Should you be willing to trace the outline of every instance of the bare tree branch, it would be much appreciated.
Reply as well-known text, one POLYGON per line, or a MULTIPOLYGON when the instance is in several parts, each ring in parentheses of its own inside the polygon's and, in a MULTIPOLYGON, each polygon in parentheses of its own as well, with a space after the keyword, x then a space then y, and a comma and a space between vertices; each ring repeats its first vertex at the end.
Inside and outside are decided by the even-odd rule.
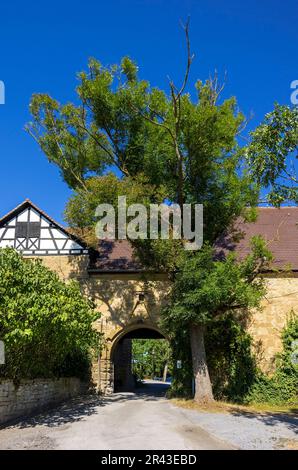
MULTIPOLYGON (((255 115, 251 112, 249 116, 246 118, 244 120, 242 124, 236 134, 238 137, 243 132, 251 120, 252 120, 254 116, 255 115)), ((249 141, 249 139, 242 136, 240 137, 247 139, 245 140, 249 141)))
POLYGON ((194 58, 194 54, 191 54, 190 42, 189 33, 189 28, 190 18, 189 16, 185 25, 181 22, 181 25, 184 30, 186 39, 187 51, 187 64, 184 79, 181 87, 179 91, 176 96, 176 100, 178 100, 184 91, 188 80, 191 64, 194 58))

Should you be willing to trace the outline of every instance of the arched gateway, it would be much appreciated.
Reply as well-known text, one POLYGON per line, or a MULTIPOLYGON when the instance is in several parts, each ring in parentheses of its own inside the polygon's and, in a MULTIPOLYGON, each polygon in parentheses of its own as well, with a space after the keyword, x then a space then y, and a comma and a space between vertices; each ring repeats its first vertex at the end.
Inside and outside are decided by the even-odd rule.
MULTIPOLYGON (((96 250, 90 250, 82 240, 60 225, 27 199, 0 220, 0 248, 10 246, 22 252, 24 256, 41 258, 44 264, 56 272, 64 280, 75 279, 79 281, 86 296, 92 298, 101 314, 101 318, 94 324, 94 328, 104 336, 103 348, 93 367, 93 381, 98 390, 104 393, 110 393, 117 389, 128 389, 131 385, 130 358, 132 337, 164 337, 159 328, 160 312, 166 300, 166 295, 169 289, 169 282, 164 274, 147 274, 134 259, 131 247, 127 241, 101 242, 96 250)), ((268 290, 263 303, 263 310, 253 315, 250 330, 256 342, 262 346, 263 352, 262 370, 270 370, 273 356, 281 349, 280 332, 291 309, 298 311, 298 260, 296 246, 298 211, 297 207, 276 209, 270 208, 259 208, 259 218, 257 223, 241 227, 248 235, 236 246, 240 255, 248 253, 249 245, 248 240, 252 235, 259 234, 272 241, 270 247, 275 257, 274 271, 266 273, 268 290), (290 264, 293 270, 279 273, 278 269, 290 264)), ((235 242, 221 240, 220 249, 235 246, 235 242)))
POLYGON ((113 392, 133 391, 135 387, 135 384, 131 369, 132 357, 132 339, 164 339, 165 337, 158 328, 144 322, 145 323, 132 324, 122 329, 113 338, 107 338, 105 349, 102 353, 100 359, 100 368, 102 372, 102 375, 105 374, 103 386, 105 393, 113 392), (110 346, 106 347, 108 343, 110 346))

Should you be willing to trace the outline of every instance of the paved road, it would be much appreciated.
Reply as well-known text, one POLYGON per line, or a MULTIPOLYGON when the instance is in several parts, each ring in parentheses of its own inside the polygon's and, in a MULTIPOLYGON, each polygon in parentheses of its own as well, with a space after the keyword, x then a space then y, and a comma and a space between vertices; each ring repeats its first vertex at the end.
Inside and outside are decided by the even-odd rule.
POLYGON ((151 383, 140 389, 137 394, 129 393, 123 393, 115 394, 110 397, 100 398, 93 396, 75 400, 52 411, 9 427, 0 430, 0 449, 107 449, 111 450, 138 449, 155 450, 180 449, 232 449, 231 445, 211 435, 195 422, 188 411, 171 405, 164 397, 166 385, 161 383, 151 383))

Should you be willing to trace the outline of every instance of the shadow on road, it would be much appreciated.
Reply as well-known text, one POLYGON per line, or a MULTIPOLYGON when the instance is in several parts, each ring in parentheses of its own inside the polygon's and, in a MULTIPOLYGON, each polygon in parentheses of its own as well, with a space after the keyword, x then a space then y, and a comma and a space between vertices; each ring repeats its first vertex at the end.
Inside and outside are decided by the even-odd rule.
POLYGON ((236 410, 228 412, 236 417, 244 417, 248 419, 256 419, 268 426, 273 426, 283 424, 287 427, 287 429, 293 430, 298 435, 298 411, 295 407, 295 409, 291 410, 291 415, 286 413, 280 412, 268 412, 260 413, 252 411, 240 410, 236 410))
POLYGON ((136 388, 135 393, 143 398, 148 397, 152 399, 160 398, 161 397, 165 397, 166 393, 170 386, 170 384, 169 383, 154 381, 144 381, 141 385, 136 388))
MULTIPOLYGON (((101 409, 116 403, 136 402, 136 406, 138 401, 155 402, 165 399, 165 394, 169 387, 169 384, 155 381, 147 381, 137 388, 135 393, 129 392, 116 393, 108 396, 100 396, 96 394, 78 397, 50 410, 26 419, 20 420, 16 423, 5 428, 13 427, 21 429, 28 428, 33 428, 37 426, 56 427, 82 421, 87 417, 101 413, 101 409)), ((239 410, 229 411, 233 416, 251 419, 255 418, 267 426, 273 427, 276 425, 284 424, 286 428, 298 432, 298 415, 290 415, 283 413, 259 413, 251 411, 239 410)))
POLYGON ((163 399, 168 388, 169 384, 158 382, 149 381, 144 383, 137 388, 135 393, 129 392, 116 393, 108 396, 101 396, 94 394, 78 397, 50 410, 26 419, 20 420, 6 428, 12 427, 21 429, 28 428, 32 428, 36 426, 58 427, 66 424, 80 421, 85 419, 86 417, 100 413, 100 409, 114 403, 118 403, 130 401, 155 401, 163 399))

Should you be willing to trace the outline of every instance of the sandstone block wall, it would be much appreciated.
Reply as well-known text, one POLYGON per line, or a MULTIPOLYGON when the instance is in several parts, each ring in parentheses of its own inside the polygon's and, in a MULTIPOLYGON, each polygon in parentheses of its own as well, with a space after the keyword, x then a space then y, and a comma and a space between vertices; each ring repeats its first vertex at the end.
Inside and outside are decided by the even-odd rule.
MULTIPOLYGON (((70 279, 77 279, 79 282, 83 279, 88 278, 88 273, 87 269, 89 262, 89 255, 55 255, 51 256, 35 256, 34 259, 41 259, 44 265, 53 271, 55 271, 64 282, 70 279)), ((32 258, 29 255, 28 258, 32 258)))
POLYGON ((267 292, 262 302, 261 310, 254 312, 248 329, 253 338, 258 355, 259 363, 264 372, 272 372, 274 369, 275 358, 276 354, 282 350, 281 333, 286 324, 291 312, 298 315, 298 278, 293 276, 291 277, 272 277, 266 279, 267 288, 267 292))
POLYGON ((17 388, 11 380, 0 380, 0 426, 12 420, 26 416, 40 411, 52 405, 60 403, 68 399, 78 395, 86 391, 86 385, 76 378, 62 378, 54 380, 46 379, 22 380, 20 384, 17 388))

